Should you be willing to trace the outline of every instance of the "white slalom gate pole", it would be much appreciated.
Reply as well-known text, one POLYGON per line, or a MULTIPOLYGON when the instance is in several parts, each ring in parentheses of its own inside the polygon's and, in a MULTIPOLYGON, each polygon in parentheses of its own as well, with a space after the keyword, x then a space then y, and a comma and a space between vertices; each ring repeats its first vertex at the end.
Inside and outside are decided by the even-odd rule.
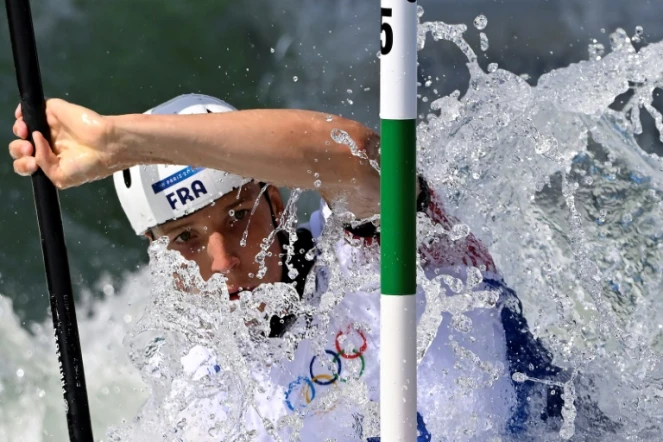
POLYGON ((381 56, 380 77, 381 159, 381 274, 380 433, 382 442, 414 442, 417 438, 417 377, 416 354, 416 119, 417 28, 417 0, 381 0, 381 56))

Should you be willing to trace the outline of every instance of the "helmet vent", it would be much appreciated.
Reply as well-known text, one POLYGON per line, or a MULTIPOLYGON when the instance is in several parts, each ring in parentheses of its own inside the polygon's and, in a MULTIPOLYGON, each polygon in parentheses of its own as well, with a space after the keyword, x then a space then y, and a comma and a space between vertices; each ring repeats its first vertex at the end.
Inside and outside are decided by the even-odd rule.
POLYGON ((207 108, 206 109, 207 113, 214 113, 212 111, 207 108))
POLYGON ((124 182, 127 188, 130 188, 132 183, 132 181, 131 174, 129 169, 125 169, 123 172, 123 174, 124 182))

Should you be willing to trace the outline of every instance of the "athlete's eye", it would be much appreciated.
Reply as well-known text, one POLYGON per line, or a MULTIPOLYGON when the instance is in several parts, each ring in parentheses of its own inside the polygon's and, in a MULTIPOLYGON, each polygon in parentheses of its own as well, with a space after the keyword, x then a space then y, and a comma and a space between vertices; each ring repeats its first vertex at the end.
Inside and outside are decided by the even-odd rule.
POLYGON ((233 216, 235 220, 239 221, 245 218, 249 211, 245 209, 244 209, 233 212, 235 213, 231 216, 233 216))
POLYGON ((181 244, 187 243, 187 242, 191 240, 192 236, 192 234, 190 230, 185 230, 185 231, 178 235, 174 240, 174 242, 181 244))

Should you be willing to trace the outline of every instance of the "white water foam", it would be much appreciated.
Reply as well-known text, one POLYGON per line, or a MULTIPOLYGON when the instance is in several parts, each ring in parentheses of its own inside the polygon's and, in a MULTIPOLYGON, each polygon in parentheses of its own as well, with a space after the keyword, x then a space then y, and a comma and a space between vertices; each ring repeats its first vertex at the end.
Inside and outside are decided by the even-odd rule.
MULTIPOLYGON (((132 365, 122 344, 124 337, 133 324, 149 294, 149 276, 145 269, 118 281, 113 281, 105 277, 100 279, 99 286, 107 296, 104 300, 92 302, 84 293, 84 299, 77 307, 81 343, 94 433, 100 441, 108 426, 132 418, 147 396, 146 386, 140 379, 138 371, 132 365)), ((33 442, 68 440, 64 403, 58 369, 51 320, 33 326, 29 331, 24 329, 13 312, 11 302, 0 295, 0 350, 3 356, 0 370, 0 440, 33 442)))

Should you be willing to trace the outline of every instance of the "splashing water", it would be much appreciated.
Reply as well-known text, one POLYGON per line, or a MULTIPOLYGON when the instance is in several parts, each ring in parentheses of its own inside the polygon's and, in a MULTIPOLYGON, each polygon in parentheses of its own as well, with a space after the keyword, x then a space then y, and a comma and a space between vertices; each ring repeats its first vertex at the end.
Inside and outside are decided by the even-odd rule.
POLYGON ((621 427, 610 438, 642 437, 646 441, 661 420, 657 405, 660 389, 660 307, 655 298, 661 289, 661 187, 662 160, 640 149, 633 135, 641 133, 640 110, 644 108, 654 119, 661 135, 663 127, 661 115, 651 102, 663 79, 663 44, 652 44, 636 52, 624 30, 619 29, 611 35, 611 53, 603 57, 603 46, 589 45, 591 59, 544 75, 534 89, 516 75, 503 70, 484 73, 477 64, 475 54, 461 36, 464 27, 428 22, 420 27, 419 47, 424 45, 426 35, 454 42, 466 54, 472 79, 465 95, 455 94, 432 103, 433 112, 419 125, 419 167, 445 196, 450 207, 488 244, 496 263, 523 302, 532 330, 544 340, 555 356, 557 365, 573 370, 573 378, 564 384, 565 424, 558 436, 568 440, 575 432, 568 423, 577 412, 569 408, 576 394, 571 381, 583 375, 603 412, 621 427), (618 96, 630 91, 632 96, 620 112, 609 108, 618 96))
MULTIPOLYGON (((562 421, 555 432, 546 436, 566 440, 592 434, 591 421, 574 403, 582 395, 591 395, 608 420, 620 424, 600 428, 616 437, 642 436, 661 417, 656 405, 659 329, 647 325, 659 323, 654 295, 661 288, 660 269, 660 182, 661 160, 640 150, 632 136, 643 131, 638 123, 641 107, 652 115, 660 128, 661 117, 651 103, 654 91, 663 79, 663 44, 648 45, 636 53, 624 31, 618 30, 611 36, 612 53, 605 55, 596 46, 590 47, 591 60, 548 73, 532 88, 521 77, 493 66, 485 73, 479 66, 474 52, 463 36, 468 27, 428 21, 420 25, 419 47, 424 48, 429 32, 434 40, 451 40, 466 55, 471 78, 467 93, 456 92, 431 103, 431 113, 418 125, 419 167, 435 190, 443 195, 449 211, 464 219, 448 229, 419 218, 419 243, 426 244, 441 234, 456 242, 473 233, 487 243, 503 275, 520 296, 533 333, 544 341, 565 373, 560 380, 541 379, 516 372, 513 381, 560 388, 562 421), (634 93, 621 111, 608 109, 616 97, 630 90, 634 93), (617 391, 622 400, 619 404, 609 401, 617 391)), ((243 295, 239 306, 229 305, 222 279, 205 284, 195 278, 196 270, 157 243, 152 248, 152 264, 162 282, 153 288, 154 305, 128 340, 133 360, 152 390, 138 421, 110 432, 110 440, 134 440, 173 436, 249 440, 262 430, 275 440, 295 440, 305 428, 304 416, 263 409, 260 398, 281 394, 281 386, 268 383, 265 368, 281 367, 293 359, 305 340, 324 355, 324 339, 336 309, 357 287, 377 288, 378 274, 366 270, 376 263, 376 256, 353 269, 340 264, 334 252, 344 220, 343 210, 332 216, 318 243, 316 266, 326 267, 327 289, 317 298, 311 295, 312 277, 308 280, 303 302, 291 287, 277 283, 243 295), (316 328, 298 323, 280 339, 267 339, 266 316, 287 313, 316 318, 316 328), (192 358, 217 361, 214 367, 225 375, 212 377, 182 370, 180 361, 192 358), (166 282, 174 267, 185 279, 183 291, 166 282), (210 403, 223 412, 209 413, 210 403)), ((427 299, 418 326, 417 358, 422 362, 444 325, 443 314, 449 314, 450 348, 465 374, 456 381, 464 395, 496 383, 505 367, 470 350, 462 338, 477 328, 473 312, 497 309, 497 293, 480 288, 483 269, 469 267, 461 277, 443 274, 430 278, 420 265, 418 281, 427 299)), ((365 400, 369 385, 358 379, 351 395, 335 389, 313 408, 316 414, 341 406, 360 411, 366 429, 377 428, 376 404, 365 400)), ((428 417, 437 438, 462 434, 444 428, 447 410, 439 409, 440 418, 428 417)), ((469 441, 491 421, 475 415, 463 429, 469 441)), ((292 257, 296 222, 292 208, 282 221, 292 240, 283 249, 292 257)), ((346 132, 331 130, 332 141, 348 145, 354 155, 363 156, 346 132)))
POLYGON ((379 174, 380 170, 379 163, 375 160, 369 159, 366 153, 358 148, 357 143, 350 137, 348 133, 342 130, 338 129, 333 129, 330 134, 331 137, 336 143, 346 145, 350 148, 352 155, 363 159, 369 161, 369 163, 379 174))
MULTIPOLYGON (((651 44, 636 52, 624 30, 611 34, 611 53, 595 42, 588 48, 590 59, 544 75, 534 88, 517 75, 493 66, 485 73, 478 64, 476 54, 464 38, 468 26, 424 21, 419 27, 419 48, 424 49, 427 39, 452 41, 466 56, 471 79, 467 90, 434 100, 418 127, 418 166, 434 190, 443 197, 447 210, 464 221, 448 226, 434 225, 424 216, 418 217, 418 239, 422 248, 443 238, 454 243, 474 234, 487 244, 501 273, 520 298, 532 332, 543 340, 564 372, 560 379, 542 379, 519 372, 512 375, 513 382, 559 388, 562 400, 562 422, 554 432, 534 428, 535 440, 587 440, 597 435, 608 440, 657 440, 663 415, 659 405, 663 392, 660 360, 663 312, 656 298, 663 290, 661 159, 640 149, 633 135, 641 133, 640 116, 642 109, 653 117, 660 133, 663 129, 663 119, 651 102, 663 82, 663 43, 651 44), (595 428, 574 399, 591 396, 611 425, 595 428), (631 96, 621 110, 610 109, 616 98, 629 91, 631 96)), ((267 284, 231 303, 222 276, 203 283, 196 266, 167 249, 163 240, 150 245, 151 293, 142 300, 148 306, 123 341, 135 370, 124 361, 111 366, 120 348, 94 368, 86 363, 87 373, 109 373, 122 367, 132 405, 148 397, 136 418, 108 430, 108 441, 217 440, 249 441, 264 433, 272 440, 306 440, 305 417, 324 419, 331 410, 349 409, 342 419, 328 423, 340 432, 361 430, 364 435, 377 435, 378 421, 377 403, 366 400, 374 387, 362 374, 361 363, 343 380, 353 388, 331 389, 304 415, 261 405, 284 395, 284 387, 301 388, 304 398, 314 394, 304 379, 278 384, 270 381, 270 370, 284 370, 307 344, 320 359, 314 369, 334 369, 334 360, 324 360, 326 335, 333 329, 337 309, 353 291, 378 291, 377 249, 363 250, 363 261, 339 262, 336 250, 344 239, 342 226, 350 220, 339 205, 324 227, 315 252, 305 256, 316 261, 301 298, 290 284, 267 284), (269 338, 268 318, 288 313, 298 318, 282 338, 269 338), (316 292, 313 275, 324 268, 325 288, 316 292), (137 369, 148 388, 148 396, 136 378, 137 369), (312 327, 304 318, 314 318, 312 327)), ((420 363, 436 343, 442 328, 456 361, 458 399, 498 384, 506 369, 470 347, 481 322, 477 312, 494 314, 499 306, 497 292, 482 289, 485 268, 469 267, 459 274, 428 275, 418 262, 418 282, 425 295, 425 306, 418 323, 417 359, 420 363)), ((36 347, 48 354, 48 333, 37 330, 35 340, 23 335, 13 347, 30 349, 0 374, 0 397, 21 397, 20 409, 0 411, 0 439, 40 440, 43 425, 33 420, 52 420, 50 434, 65 435, 64 425, 58 426, 56 375, 33 357, 36 347)), ((465 415, 466 424, 455 424, 453 411, 441 405, 426 420, 435 440, 471 440, 493 424, 490 413, 465 415)), ((279 224, 290 240, 283 246, 289 273, 297 237, 295 204, 300 192, 295 191, 279 224)), ((122 336, 138 314, 114 305, 112 309, 97 309, 97 318, 81 321, 82 337, 107 322, 100 313, 131 315, 114 330, 122 336)), ((362 156, 346 132, 331 131, 332 141, 348 145, 355 155, 362 156)), ((265 254, 277 233, 264 240, 261 254, 255 258, 264 272, 265 254)), ((92 396, 109 388, 102 379, 90 378, 92 396)), ((362 346, 348 337, 338 341, 351 354, 362 346)), ((95 346, 83 339, 83 350, 102 353, 103 340, 95 346)), ((348 336, 372 333, 369 325, 360 324, 348 336)), ((3 318, 2 327, 18 328, 16 318, 3 318)), ((123 292, 144 292, 145 287, 128 286, 123 292)), ((444 388, 430 386, 443 403, 444 388)), ((365 314, 377 315, 378 305, 368 305, 365 314)), ((2 299, 0 315, 12 310, 2 299)), ((486 28, 486 17, 474 25, 479 30, 486 28)))

